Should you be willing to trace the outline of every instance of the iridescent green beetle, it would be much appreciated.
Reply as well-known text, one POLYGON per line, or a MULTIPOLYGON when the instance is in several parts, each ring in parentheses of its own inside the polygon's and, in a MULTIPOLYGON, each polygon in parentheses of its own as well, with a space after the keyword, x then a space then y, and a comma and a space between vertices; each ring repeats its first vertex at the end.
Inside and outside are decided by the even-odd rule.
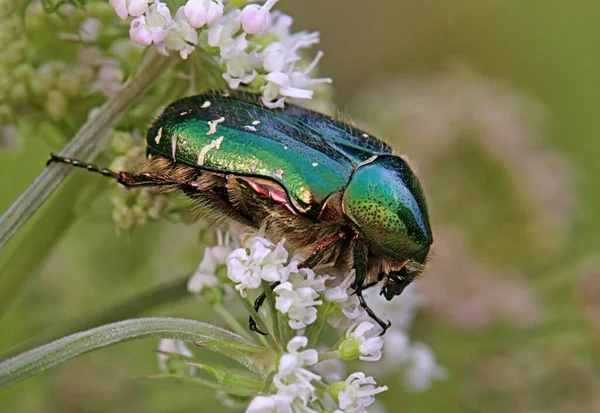
MULTIPOLYGON (((265 226, 268 238, 276 241, 284 237, 293 249, 304 253, 307 258, 301 265, 311 267, 321 262, 333 262, 337 265, 357 270, 353 286, 364 310, 385 330, 391 325, 377 317, 367 305, 361 292, 365 289, 381 282, 381 293, 388 300, 401 293, 423 269, 433 240, 424 195, 419 182, 405 161, 394 153, 388 145, 364 132, 327 116, 289 104, 282 110, 267 109, 260 104, 258 96, 247 94, 211 93, 182 99, 170 104, 147 132, 148 160, 138 173, 115 172, 78 161, 55 156, 51 160, 70 164, 109 176, 126 186, 148 186, 180 189, 206 207, 205 211, 257 228, 265 226)), ((256 300, 257 307, 264 301, 264 296, 256 300)))

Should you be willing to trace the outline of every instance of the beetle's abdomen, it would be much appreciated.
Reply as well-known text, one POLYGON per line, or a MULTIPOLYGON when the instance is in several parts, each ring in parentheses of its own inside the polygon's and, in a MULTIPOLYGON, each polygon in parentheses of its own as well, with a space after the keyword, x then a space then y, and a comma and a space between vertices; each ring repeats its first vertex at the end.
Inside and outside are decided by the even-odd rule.
POLYGON ((300 127, 295 120, 278 113, 247 102, 217 97, 193 97, 178 101, 168 107, 148 131, 147 142, 152 151, 190 166, 226 174, 246 175, 272 179, 280 183, 289 196, 291 205, 300 212, 309 216, 317 214, 321 205, 330 194, 341 190, 347 183, 352 171, 351 163, 316 136, 310 136, 311 131, 300 127))
POLYGON ((414 253, 432 244, 432 239, 426 205, 420 185, 411 170, 401 158, 394 156, 380 156, 372 162, 362 166, 357 170, 345 191, 343 202, 346 215, 358 226, 366 237, 379 249, 400 260, 412 257, 414 253))

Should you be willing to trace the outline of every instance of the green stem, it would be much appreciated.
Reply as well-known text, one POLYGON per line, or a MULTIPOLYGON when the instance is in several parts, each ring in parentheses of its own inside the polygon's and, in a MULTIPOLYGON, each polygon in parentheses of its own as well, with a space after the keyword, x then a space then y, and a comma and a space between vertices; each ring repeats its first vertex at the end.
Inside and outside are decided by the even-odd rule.
MULTIPOLYGON (((150 56, 116 96, 107 100, 85 124, 78 131, 70 142, 58 154, 65 157, 92 160, 101 148, 104 141, 112 128, 135 102, 140 97, 155 83, 157 79, 177 61, 176 57, 166 58, 153 51, 150 56)), ((56 163, 52 163, 45 168, 0 218, 0 249, 4 246, 21 227, 29 220, 73 169, 67 165, 56 163)))
POLYGON ((307 348, 314 348, 319 338, 324 325, 327 318, 324 314, 320 314, 315 323, 311 327, 308 333, 308 344, 307 348))
POLYGON ((278 344, 274 340, 268 329, 266 324, 262 318, 254 308, 252 304, 247 298, 241 296, 240 292, 237 292, 240 299, 252 317, 255 321, 259 329, 264 332, 269 333, 265 336, 259 334, 259 338, 264 345, 270 347, 274 350, 278 351, 280 348, 278 344))
POLYGON ((76 332, 88 330, 98 326, 125 319, 136 317, 153 308, 164 304, 186 298, 191 296, 187 290, 187 283, 189 276, 183 278, 158 285, 124 301, 108 307, 94 313, 70 322, 64 327, 56 331, 41 335, 1 355, 0 359, 10 357, 46 343, 53 341, 76 332))
POLYGON ((319 355, 319 361, 321 361, 333 359, 337 359, 341 358, 341 355, 339 351, 337 350, 333 351, 332 351, 324 353, 319 355))
POLYGON ((243 326, 222 304, 218 303, 213 305, 213 308, 218 315, 222 317, 232 330, 249 341, 254 343, 255 339, 248 329, 243 326))
POLYGON ((197 377, 186 376, 174 374, 157 374, 139 378, 143 380, 148 380, 167 379, 195 384, 215 390, 220 391, 239 396, 254 396, 258 391, 251 389, 247 389, 242 387, 230 386, 214 382, 197 377))
POLYGON ((274 294, 269 283, 265 281, 262 281, 262 286, 266 296, 272 320, 272 329, 275 335, 275 339, 281 346, 282 330, 281 321, 278 313, 275 306, 276 303, 274 294))

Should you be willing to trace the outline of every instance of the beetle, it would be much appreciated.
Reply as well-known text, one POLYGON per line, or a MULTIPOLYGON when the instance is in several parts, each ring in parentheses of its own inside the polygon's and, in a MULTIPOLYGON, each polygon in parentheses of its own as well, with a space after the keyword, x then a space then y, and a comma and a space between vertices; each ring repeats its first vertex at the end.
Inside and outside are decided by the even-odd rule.
MULTIPOLYGON (((274 241, 284 238, 291 247, 307 256, 301 266, 312 267, 321 262, 333 262, 338 266, 355 269, 356 273, 352 286, 363 308, 385 331, 391 324, 380 319, 369 307, 363 297, 363 290, 381 283, 381 294, 389 301, 399 294, 423 271, 433 240, 424 193, 418 180, 405 160, 382 141, 361 130, 320 113, 290 104, 283 109, 269 109, 260 104, 259 95, 246 93, 213 92, 178 100, 169 105, 147 131, 147 161, 138 172, 117 172, 76 160, 53 155, 49 161, 69 164, 111 177, 126 187, 150 186, 165 190, 181 189, 200 204, 205 212, 256 228, 265 227, 268 238, 274 241)), ((254 302, 257 309, 265 299, 264 294, 254 302)), ((260 333, 254 322, 250 320, 251 329, 260 333)))

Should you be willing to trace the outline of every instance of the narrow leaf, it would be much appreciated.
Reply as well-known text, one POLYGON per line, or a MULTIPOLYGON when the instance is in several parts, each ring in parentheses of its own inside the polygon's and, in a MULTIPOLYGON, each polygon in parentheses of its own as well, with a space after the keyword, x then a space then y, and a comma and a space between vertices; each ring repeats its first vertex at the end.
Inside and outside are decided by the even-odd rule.
MULTIPOLYGON (((247 341, 241 337, 224 329, 194 320, 171 318, 141 318, 114 323, 71 335, 19 355, 0 363, 0 388, 16 383, 30 376, 78 356, 97 349, 118 343, 139 339, 150 338, 168 338, 201 343, 224 342, 235 343, 250 347, 260 348, 247 341)), ((275 360, 275 354, 265 347, 262 352, 246 352, 235 348, 227 347, 209 346, 210 350, 219 352, 233 359, 261 376, 265 375, 271 370, 275 360)))

